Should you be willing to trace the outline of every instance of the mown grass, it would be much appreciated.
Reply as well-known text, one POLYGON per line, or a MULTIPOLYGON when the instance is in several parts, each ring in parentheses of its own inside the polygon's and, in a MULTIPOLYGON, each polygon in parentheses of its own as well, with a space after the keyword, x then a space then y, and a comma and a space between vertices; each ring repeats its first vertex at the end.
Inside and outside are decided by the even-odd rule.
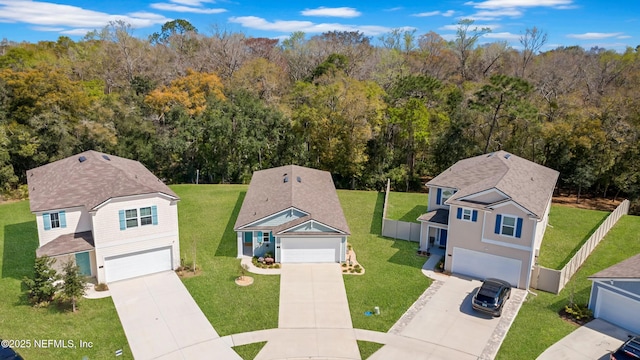
POLYGON ((378 343, 358 340, 357 343, 361 356, 362 360, 366 360, 367 359, 384 345, 378 343))
POLYGON ((391 240, 380 236, 382 209, 384 197, 383 193, 356 191, 337 191, 351 230, 349 241, 355 250, 358 261, 366 270, 364 275, 345 275, 344 279, 354 328, 358 328, 386 332, 404 313, 432 282, 420 272, 425 259, 416 255, 417 243, 400 240, 391 240), (375 306, 380 306, 381 315, 376 316, 365 316, 365 311, 372 311, 375 306))
POLYGON ((563 205, 557 205, 553 204, 551 208, 549 216, 549 225, 546 230, 540 251, 540 255, 538 260, 540 265, 552 269, 560 270, 564 267, 590 236, 606 218, 611 212, 575 208, 563 205))
POLYGON ((574 302, 581 304, 588 304, 591 282, 588 277, 598 272, 622 261, 640 252, 640 217, 624 215, 593 252, 572 279, 558 295, 538 291, 536 296, 528 295, 527 300, 523 305, 498 353, 497 360, 503 360, 534 359, 550 346, 574 330, 577 327, 561 319, 557 313, 569 302, 569 297, 573 294, 574 302))
POLYGON ((237 353, 238 353, 243 360, 253 360, 258 354, 262 349, 267 342, 259 342, 238 346, 231 348, 237 353))
POLYGON ((418 223, 417 218, 427 211, 428 203, 428 194, 426 193, 390 192, 387 208, 387 218, 393 220, 399 220, 401 221, 418 223))
POLYGON ((123 355, 118 359, 132 359, 128 343, 111 298, 93 300, 79 299, 77 313, 71 313, 67 308, 61 309, 55 303, 46 308, 35 309, 28 303, 22 284, 23 277, 33 275, 33 267, 38 240, 35 216, 30 213, 28 201, 0 205, 0 338, 10 340, 22 340, 29 341, 31 347, 15 349, 26 359, 80 359, 86 357, 92 359, 113 358, 116 350, 123 349, 123 355), (54 340, 72 341, 76 348, 48 347, 37 347, 36 341, 54 340), (80 340, 93 343, 91 348, 80 348, 80 340))

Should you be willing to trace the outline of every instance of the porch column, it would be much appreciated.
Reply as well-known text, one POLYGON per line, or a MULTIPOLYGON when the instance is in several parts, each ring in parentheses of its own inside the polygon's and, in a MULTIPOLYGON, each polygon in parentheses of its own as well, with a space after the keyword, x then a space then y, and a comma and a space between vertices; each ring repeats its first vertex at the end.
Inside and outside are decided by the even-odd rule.
POLYGON ((238 231, 237 234, 237 257, 238 259, 242 258, 243 254, 243 243, 242 232, 238 231))

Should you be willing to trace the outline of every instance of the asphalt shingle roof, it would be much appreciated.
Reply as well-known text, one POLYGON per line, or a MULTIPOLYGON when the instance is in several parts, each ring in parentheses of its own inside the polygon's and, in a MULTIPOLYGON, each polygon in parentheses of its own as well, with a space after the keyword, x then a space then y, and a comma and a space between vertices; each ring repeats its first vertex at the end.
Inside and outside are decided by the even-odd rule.
POLYGON ((350 231, 337 195, 330 172, 293 165, 288 165, 254 172, 246 195, 234 227, 236 230, 248 224, 290 208, 294 208, 310 214, 302 219, 296 220, 278 227, 279 231, 285 229, 308 220, 313 220, 349 234, 350 231))
POLYGON ((127 159, 90 150, 27 171, 27 177, 30 201, 30 208, 32 212, 83 206, 89 211, 98 205, 112 198, 135 195, 157 193, 162 193, 174 198, 178 199, 177 195, 138 161, 127 159))
POLYGON ((92 250, 94 249, 94 241, 91 230, 85 232, 62 235, 40 247, 36 251, 36 256, 40 257, 45 255, 50 256, 56 256, 81 252, 92 250))
POLYGON ((636 279, 640 279, 640 254, 638 254, 612 266, 601 271, 589 277, 590 279, 605 278, 636 279))
POLYGON ((494 189, 503 193, 513 201, 526 209, 539 218, 543 216, 548 202, 552 196, 559 175, 557 171, 509 153, 505 151, 496 151, 498 152, 477 156, 459 161, 427 183, 427 185, 454 188, 458 190, 448 201, 449 204, 456 204, 468 206, 474 205, 470 202, 459 199, 487 190, 494 189))

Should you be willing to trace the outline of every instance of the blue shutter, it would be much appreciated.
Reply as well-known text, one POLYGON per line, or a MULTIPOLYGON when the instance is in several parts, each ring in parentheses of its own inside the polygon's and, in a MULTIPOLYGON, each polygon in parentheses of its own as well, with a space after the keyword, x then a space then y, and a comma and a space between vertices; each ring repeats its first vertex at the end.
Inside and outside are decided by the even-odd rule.
POLYGON ((462 208, 458 208, 457 211, 457 219, 461 219, 462 217, 462 208))
POLYGON ((273 242, 275 241, 275 237, 274 237, 273 233, 270 233, 270 242, 274 243, 273 242))
POLYGON ((473 210, 472 213, 472 220, 473 222, 477 222, 478 215, 478 211, 477 210, 473 210))
POLYGON ((502 232, 500 231, 501 225, 501 219, 502 217, 499 213, 497 216, 496 214, 496 219, 495 228, 494 230, 495 234, 499 234, 502 232))
POLYGON ((49 213, 45 213, 44 212, 43 217, 44 230, 50 230, 51 228, 51 221, 49 213))
POLYGON ((120 230, 125 230, 126 228, 125 211, 123 210, 119 210, 119 214, 120 230))
POLYGON ((257 240, 259 244, 262 244, 263 240, 263 235, 262 231, 258 231, 257 234, 258 234, 258 238, 257 240))
POLYGON ((65 211, 60 211, 59 214, 59 219, 60 227, 62 228, 66 228, 66 215, 65 211))
POLYGON ((517 218, 516 235, 517 238, 520 238, 522 234, 522 230, 523 220, 522 218, 517 218))
POLYGON ((151 207, 152 217, 152 224, 154 225, 158 225, 157 209, 157 205, 156 207, 155 205, 151 207))
POLYGON ((442 189, 438 188, 437 191, 437 202, 436 200, 437 205, 441 205, 442 189))

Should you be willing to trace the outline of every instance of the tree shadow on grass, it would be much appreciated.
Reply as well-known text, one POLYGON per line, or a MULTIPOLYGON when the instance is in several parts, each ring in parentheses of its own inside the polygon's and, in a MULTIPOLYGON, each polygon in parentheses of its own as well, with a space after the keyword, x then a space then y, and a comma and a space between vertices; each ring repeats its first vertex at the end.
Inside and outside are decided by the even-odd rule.
POLYGON ((243 202, 246 195, 246 190, 239 193, 236 203, 227 223, 221 240, 216 251, 215 255, 225 257, 237 257, 237 241, 236 243, 237 236, 234 227, 237 218, 243 202))
POLYGON ((24 276, 32 276, 35 257, 35 251, 38 246, 38 235, 35 221, 4 225, 4 248, 2 262, 2 278, 12 278, 22 280, 24 276))
POLYGON ((417 222, 417 218, 419 217, 427 211, 427 205, 417 205, 399 219, 401 221, 408 222, 412 222, 416 223, 417 222))
POLYGON ((377 196, 375 207, 373 213, 373 217, 371 223, 370 230, 370 234, 381 235, 382 231, 382 220, 384 205, 384 196, 385 198, 384 192, 379 192, 377 196))

